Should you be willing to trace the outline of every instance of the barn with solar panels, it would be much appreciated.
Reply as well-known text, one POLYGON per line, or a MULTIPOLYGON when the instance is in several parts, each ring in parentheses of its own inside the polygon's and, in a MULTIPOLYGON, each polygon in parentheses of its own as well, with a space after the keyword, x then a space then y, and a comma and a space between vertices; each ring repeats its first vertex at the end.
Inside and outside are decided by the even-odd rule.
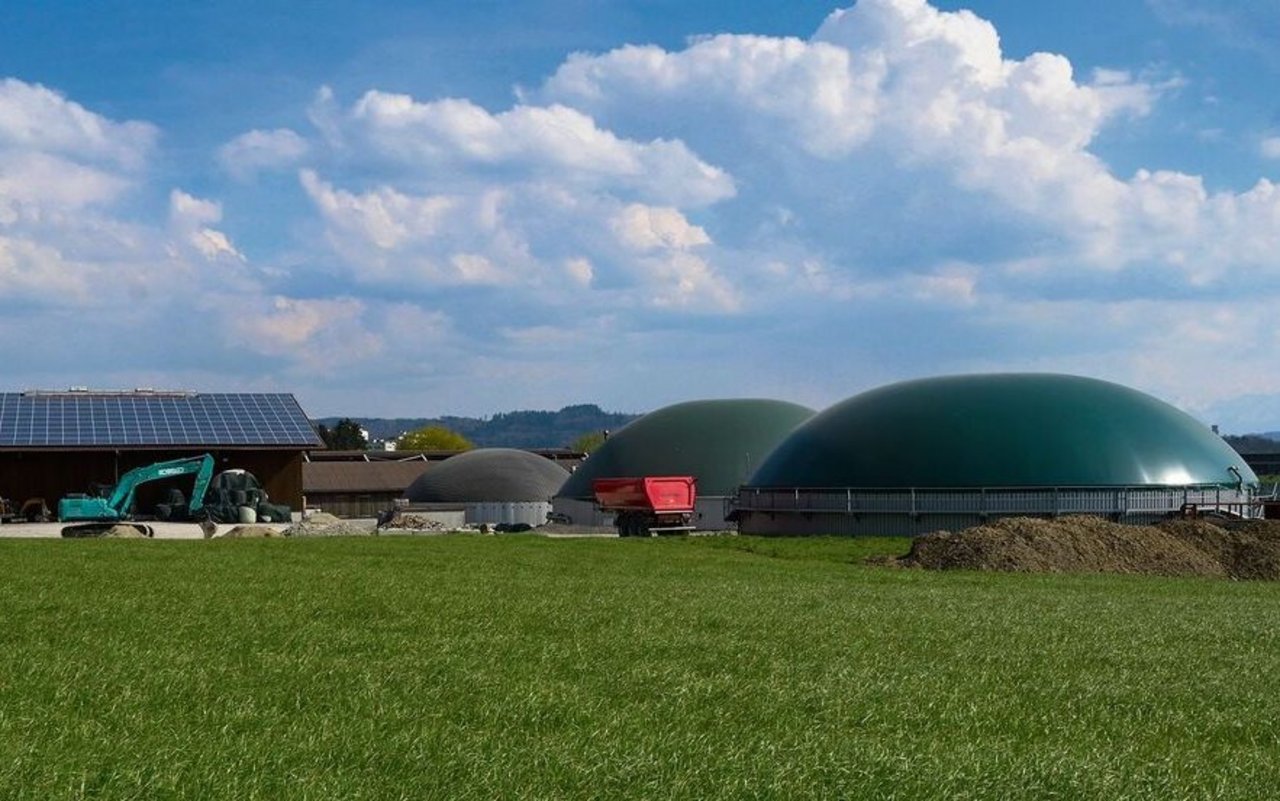
MULTIPOLYGON (((18 502, 41 497, 50 508, 63 496, 116 482, 120 475, 135 467, 205 453, 215 456, 217 470, 242 469, 254 473, 273 501, 297 509, 303 508, 302 477, 303 452, 324 447, 294 396, 286 393, 227 393, 69 390, 0 393, 0 495, 18 502)), ((156 486, 139 492, 138 509, 145 510, 166 487, 156 486)))

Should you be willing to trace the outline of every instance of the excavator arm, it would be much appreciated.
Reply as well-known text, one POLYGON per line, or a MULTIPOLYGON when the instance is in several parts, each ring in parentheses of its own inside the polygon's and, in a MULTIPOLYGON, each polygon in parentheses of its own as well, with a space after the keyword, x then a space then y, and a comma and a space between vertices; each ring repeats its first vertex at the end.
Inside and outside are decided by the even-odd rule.
POLYGON ((132 515, 138 487, 149 482, 185 475, 195 474, 196 478, 188 508, 193 512, 199 510, 213 474, 214 462, 212 455, 205 455, 151 464, 128 471, 120 479, 107 502, 121 519, 132 515))
POLYGON ((196 475, 189 508, 193 513, 200 510, 213 474, 214 460, 210 454, 156 463, 133 469, 123 474, 107 498, 91 498, 80 496, 69 496, 60 500, 58 514, 60 521, 86 521, 107 522, 127 520, 133 513, 137 490, 142 484, 187 475, 196 475))

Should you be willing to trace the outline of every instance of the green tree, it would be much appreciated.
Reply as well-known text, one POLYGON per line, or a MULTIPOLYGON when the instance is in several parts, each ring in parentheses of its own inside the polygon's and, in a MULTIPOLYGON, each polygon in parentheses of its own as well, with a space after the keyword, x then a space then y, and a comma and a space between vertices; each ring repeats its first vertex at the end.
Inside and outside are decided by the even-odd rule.
POLYGON ((355 421, 349 418, 343 418, 337 422, 332 430, 322 424, 317 427, 317 433, 328 448, 336 450, 367 450, 368 442, 360 425, 355 421))
POLYGON ((606 441, 606 436, 604 432, 600 431, 594 431, 582 435, 571 442, 568 447, 570 450, 587 454, 592 453, 606 441))
POLYGON ((397 439, 397 450, 426 451, 466 451, 475 447, 466 437, 442 426, 432 425, 405 434, 397 439))

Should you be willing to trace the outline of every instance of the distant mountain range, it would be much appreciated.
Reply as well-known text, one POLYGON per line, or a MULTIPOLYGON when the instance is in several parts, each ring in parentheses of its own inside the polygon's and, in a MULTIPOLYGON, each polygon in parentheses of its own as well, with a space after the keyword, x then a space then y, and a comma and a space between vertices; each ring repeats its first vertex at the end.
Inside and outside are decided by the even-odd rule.
MULTIPOLYGON (((447 416, 436 418, 387 418, 349 417, 368 431, 371 439, 385 440, 394 439, 404 433, 432 425, 439 425, 463 435, 480 447, 546 448, 565 447, 583 435, 604 430, 617 430, 640 415, 606 412, 592 403, 565 407, 558 411, 513 411, 482 418, 447 416)), ((342 417, 327 417, 311 421, 333 428, 342 417)))

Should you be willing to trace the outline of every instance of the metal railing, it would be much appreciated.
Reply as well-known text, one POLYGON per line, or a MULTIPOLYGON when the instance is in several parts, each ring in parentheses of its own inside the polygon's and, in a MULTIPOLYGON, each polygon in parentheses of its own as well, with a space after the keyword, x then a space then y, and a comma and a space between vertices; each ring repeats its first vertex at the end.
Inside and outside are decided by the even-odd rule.
POLYGON ((952 514, 985 516, 1090 514, 1122 517, 1160 515, 1189 507, 1231 510, 1245 517, 1256 516, 1259 499, 1255 488, 1211 485, 1168 487, 1133 486, 1100 488, 1096 487, 960 488, 941 489, 893 488, 740 488, 734 505, 739 512, 869 515, 895 514, 899 515, 952 514))

